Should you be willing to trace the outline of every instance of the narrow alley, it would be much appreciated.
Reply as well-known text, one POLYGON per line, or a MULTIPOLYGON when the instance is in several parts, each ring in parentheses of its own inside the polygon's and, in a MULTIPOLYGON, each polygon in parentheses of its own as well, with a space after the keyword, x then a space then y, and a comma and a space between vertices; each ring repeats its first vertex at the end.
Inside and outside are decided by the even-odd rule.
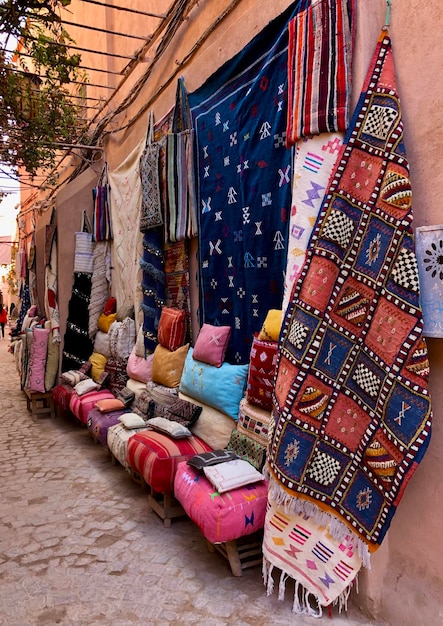
MULTIPOLYGON (((93 443, 88 430, 72 417, 60 416, 55 419, 41 418, 35 423, 26 407, 26 398, 20 388, 13 356, 8 352, 8 340, 0 340, 1 395, 0 402, 3 427, 0 442, 1 465, 0 494, 0 626, 90 626, 171 625, 198 624, 206 626, 255 626, 296 624, 302 626, 313 624, 313 618, 292 615, 290 592, 281 603, 275 593, 267 598, 258 567, 246 570, 241 578, 232 577, 227 562, 220 555, 209 553, 199 529, 186 519, 174 520, 171 528, 165 528, 157 515, 149 510, 146 495, 121 466, 113 466, 105 449, 93 443)), ((335 626, 367 626, 371 623, 351 608, 348 614, 338 615, 334 609, 332 621, 325 612, 322 620, 335 626)))

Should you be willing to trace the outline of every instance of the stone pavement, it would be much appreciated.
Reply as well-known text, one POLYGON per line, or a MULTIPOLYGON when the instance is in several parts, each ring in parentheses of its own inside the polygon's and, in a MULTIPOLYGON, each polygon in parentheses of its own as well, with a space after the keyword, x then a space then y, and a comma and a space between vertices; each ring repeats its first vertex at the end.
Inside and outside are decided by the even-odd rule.
MULTIPOLYGON (((208 552, 200 531, 187 519, 174 520, 171 528, 166 529, 159 518, 148 507, 146 494, 121 467, 112 465, 105 449, 93 443, 88 431, 73 418, 66 417, 31 419, 15 367, 14 357, 7 351, 9 341, 0 339, 0 411, 2 427, 0 434, 0 626, 82 626, 185 625, 224 626, 313 625, 313 618, 296 616, 291 611, 290 593, 281 603, 275 595, 266 597, 259 567, 246 570, 242 578, 233 578, 223 557, 208 552)), ((367 626, 372 623, 351 607, 348 614, 339 616, 335 611, 331 621, 325 613, 323 620, 335 626, 367 626)))

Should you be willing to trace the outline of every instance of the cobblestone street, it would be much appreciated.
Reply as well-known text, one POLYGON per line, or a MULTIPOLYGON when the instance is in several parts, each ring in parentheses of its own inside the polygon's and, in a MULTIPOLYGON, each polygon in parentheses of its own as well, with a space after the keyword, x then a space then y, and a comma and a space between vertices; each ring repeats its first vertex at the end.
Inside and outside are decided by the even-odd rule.
MULTIPOLYGON (((73 418, 66 417, 31 419, 15 368, 14 357, 7 351, 8 340, 0 340, 1 392, 0 402, 2 421, 0 448, 1 460, 0 499, 0 625, 5 626, 50 626, 62 624, 71 626, 189 624, 216 626, 313 625, 313 618, 293 615, 290 592, 283 602, 278 601, 276 590, 270 598, 266 596, 259 567, 246 570, 242 578, 234 578, 221 555, 209 553, 199 530, 187 519, 174 520, 169 530, 149 508, 146 494, 120 466, 113 466, 104 447, 94 444, 87 429, 73 418)), ((334 626, 366 626, 372 624, 353 609, 346 615, 334 613, 332 621, 325 610, 323 621, 334 626)))

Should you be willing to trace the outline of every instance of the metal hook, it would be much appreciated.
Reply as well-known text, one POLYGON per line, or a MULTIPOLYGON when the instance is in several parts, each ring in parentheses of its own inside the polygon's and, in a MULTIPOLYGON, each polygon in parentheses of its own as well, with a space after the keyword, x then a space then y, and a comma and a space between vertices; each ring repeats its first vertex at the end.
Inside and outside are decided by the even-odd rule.
POLYGON ((387 5, 386 10, 385 24, 383 28, 383 30, 387 31, 390 23, 391 4, 391 0, 386 0, 387 5))

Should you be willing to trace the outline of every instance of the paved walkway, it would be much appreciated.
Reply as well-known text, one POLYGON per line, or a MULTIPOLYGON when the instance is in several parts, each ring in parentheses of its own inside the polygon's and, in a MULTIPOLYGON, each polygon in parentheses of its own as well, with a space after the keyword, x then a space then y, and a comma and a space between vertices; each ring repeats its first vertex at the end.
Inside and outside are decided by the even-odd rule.
MULTIPOLYGON (((267 597, 262 582, 260 568, 247 569, 241 579, 232 576, 223 557, 208 552, 199 530, 187 519, 174 520, 170 529, 164 528, 159 518, 149 510, 145 492, 133 482, 122 467, 112 465, 105 449, 93 443, 86 428, 74 419, 64 418, 32 420, 20 387, 13 356, 7 351, 9 341, 0 339, 0 411, 2 427, 0 434, 0 626, 52 626, 58 624, 73 626, 193 625, 218 626, 313 625, 313 618, 292 615, 290 597, 280 603, 275 596, 267 597)), ((352 609, 346 616, 323 617, 323 622, 337 626, 367 626, 372 623, 352 609)))

